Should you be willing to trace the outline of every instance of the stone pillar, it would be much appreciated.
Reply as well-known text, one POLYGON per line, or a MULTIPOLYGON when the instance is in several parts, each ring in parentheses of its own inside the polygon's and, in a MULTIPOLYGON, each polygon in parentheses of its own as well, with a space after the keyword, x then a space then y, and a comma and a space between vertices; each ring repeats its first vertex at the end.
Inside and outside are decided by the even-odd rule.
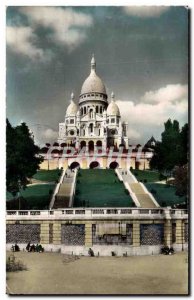
POLYGON ((165 246, 171 247, 172 243, 172 224, 170 219, 166 219, 165 221, 164 228, 164 242, 165 246))
POLYGON ((87 159, 86 158, 82 158, 82 163, 81 168, 86 169, 87 169, 87 159))
POLYGON ((91 247, 92 245, 92 223, 86 223, 85 226, 85 246, 87 247, 91 247))
POLYGON ((55 221, 53 225, 53 244, 58 245, 62 244, 61 243, 61 223, 59 221, 55 221))
POLYGON ((63 158, 62 161, 62 165, 64 170, 67 169, 68 165, 68 159, 67 158, 63 158))
POLYGON ((106 169, 107 165, 107 157, 103 157, 102 159, 102 163, 103 169, 106 169))
POLYGON ((49 244, 49 223, 50 222, 46 221, 40 224, 40 244, 49 244))
POLYGON ((184 228, 184 222, 183 224, 182 220, 176 220, 176 244, 182 245, 183 243, 183 238, 184 230, 183 232, 184 228))
POLYGON ((133 247, 139 247, 140 245, 140 225, 139 221, 133 221, 133 247))
POLYGON ((127 165, 126 167, 126 158, 121 158, 121 167, 122 169, 126 169, 127 165))

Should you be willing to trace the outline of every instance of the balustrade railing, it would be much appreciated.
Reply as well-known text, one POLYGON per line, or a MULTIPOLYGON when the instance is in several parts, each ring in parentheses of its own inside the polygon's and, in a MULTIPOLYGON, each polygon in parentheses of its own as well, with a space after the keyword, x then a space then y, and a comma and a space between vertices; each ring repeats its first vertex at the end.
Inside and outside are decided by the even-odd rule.
POLYGON ((175 209, 159 208, 161 209, 127 208, 82 208, 69 208, 71 209, 66 208, 68 209, 56 210, 29 210, 31 211, 25 210, 20 211, 16 210, 10 210, 6 211, 6 214, 7 218, 24 217, 28 218, 28 217, 32 218, 33 217, 48 217, 48 218, 53 216, 60 217, 70 216, 75 217, 75 218, 79 216, 82 217, 89 217, 93 216, 94 217, 97 215, 107 216, 107 217, 111 215, 117 217, 125 215, 129 215, 136 216, 140 215, 151 216, 156 215, 161 216, 167 214, 171 215, 173 217, 180 216, 187 216, 188 212, 187 210, 175 209))

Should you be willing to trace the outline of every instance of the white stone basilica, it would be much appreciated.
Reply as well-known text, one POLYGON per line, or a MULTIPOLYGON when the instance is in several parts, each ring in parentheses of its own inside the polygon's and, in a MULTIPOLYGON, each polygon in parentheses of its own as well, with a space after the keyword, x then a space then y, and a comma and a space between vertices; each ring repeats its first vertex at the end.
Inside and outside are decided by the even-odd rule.
POLYGON ((96 75, 96 63, 93 55, 91 62, 91 70, 90 74, 83 84, 79 98, 79 107, 74 101, 74 94, 71 95, 71 102, 67 108, 64 122, 59 124, 59 135, 58 142, 73 146, 78 149, 88 146, 90 150, 93 150, 95 146, 102 146, 103 148, 107 148, 111 146, 118 148, 122 146, 128 149, 128 142, 127 131, 128 123, 122 122, 119 109, 114 99, 114 93, 111 94, 111 101, 109 104, 105 86, 100 78, 96 75))

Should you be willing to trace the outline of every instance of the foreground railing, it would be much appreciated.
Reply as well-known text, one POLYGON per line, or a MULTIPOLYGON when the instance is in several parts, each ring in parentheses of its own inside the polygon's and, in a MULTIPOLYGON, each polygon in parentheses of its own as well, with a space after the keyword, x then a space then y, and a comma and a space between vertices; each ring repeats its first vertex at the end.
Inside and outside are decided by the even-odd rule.
POLYGON ((54 210, 10 210, 6 211, 6 215, 7 219, 14 219, 14 217, 18 218, 19 217, 23 217, 30 219, 34 217, 42 218, 40 217, 47 218, 57 217, 61 218, 72 217, 76 218, 77 217, 94 217, 92 218, 103 216, 103 217, 107 216, 111 216, 120 217, 128 215, 129 216, 150 216, 150 217, 154 215, 161 216, 176 217, 188 216, 188 211, 181 209, 174 209, 162 208, 158 209, 134 208, 66 208, 68 209, 54 210))

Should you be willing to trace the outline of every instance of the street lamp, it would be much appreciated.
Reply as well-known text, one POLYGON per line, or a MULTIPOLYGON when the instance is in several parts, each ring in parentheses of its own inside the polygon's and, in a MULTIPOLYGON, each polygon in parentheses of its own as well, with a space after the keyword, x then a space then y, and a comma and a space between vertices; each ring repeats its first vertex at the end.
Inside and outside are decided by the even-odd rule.
POLYGON ((17 194, 18 198, 18 199, 19 211, 20 209, 20 199, 21 195, 20 191, 21 187, 21 181, 19 180, 18 182, 19 190, 17 194))

